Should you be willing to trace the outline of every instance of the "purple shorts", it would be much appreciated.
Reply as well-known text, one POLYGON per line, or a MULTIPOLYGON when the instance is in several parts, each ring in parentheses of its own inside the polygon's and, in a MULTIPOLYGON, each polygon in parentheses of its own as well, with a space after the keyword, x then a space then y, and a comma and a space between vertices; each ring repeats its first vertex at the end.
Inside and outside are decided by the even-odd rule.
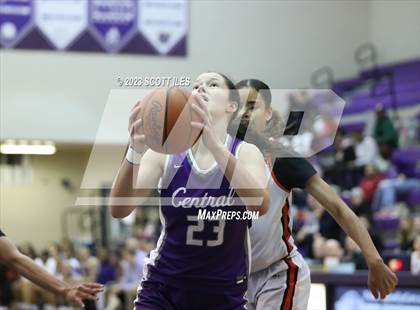
POLYGON ((187 289, 173 287, 159 282, 148 280, 142 280, 141 289, 139 289, 135 303, 135 310, 208 310, 226 310, 241 310, 246 309, 246 300, 244 296, 246 292, 246 285, 236 293, 224 293, 187 289))

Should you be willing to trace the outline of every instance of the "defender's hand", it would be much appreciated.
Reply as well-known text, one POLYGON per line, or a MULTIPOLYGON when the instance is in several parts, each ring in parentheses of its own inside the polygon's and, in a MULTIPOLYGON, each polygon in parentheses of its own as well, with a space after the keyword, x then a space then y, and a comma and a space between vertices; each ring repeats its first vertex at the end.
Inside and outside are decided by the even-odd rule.
POLYGON ((369 271, 368 276, 368 286, 372 293, 377 300, 378 298, 383 299, 394 290, 398 282, 398 279, 394 272, 390 270, 390 268, 384 264, 383 260, 378 260, 369 264, 368 267, 369 271))

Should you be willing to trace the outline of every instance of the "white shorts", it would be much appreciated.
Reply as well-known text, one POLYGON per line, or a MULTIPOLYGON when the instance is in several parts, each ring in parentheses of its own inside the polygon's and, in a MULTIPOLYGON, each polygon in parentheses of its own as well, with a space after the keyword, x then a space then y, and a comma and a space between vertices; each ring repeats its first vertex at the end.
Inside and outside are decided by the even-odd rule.
POLYGON ((310 278, 310 269, 301 255, 297 254, 292 258, 286 258, 275 263, 264 269, 251 274, 248 283, 248 289, 247 294, 248 300, 247 309, 252 310, 269 310, 273 309, 290 310, 303 310, 307 309, 311 283, 310 278))

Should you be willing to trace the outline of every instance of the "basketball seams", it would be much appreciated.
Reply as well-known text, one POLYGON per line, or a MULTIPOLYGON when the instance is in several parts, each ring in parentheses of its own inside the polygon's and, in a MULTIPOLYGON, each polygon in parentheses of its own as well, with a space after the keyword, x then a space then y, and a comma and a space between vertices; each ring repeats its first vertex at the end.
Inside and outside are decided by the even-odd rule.
POLYGON ((165 106, 163 127, 162 138, 162 146, 164 147, 165 151, 166 153, 167 151, 167 145, 165 145, 168 136, 167 129, 167 123, 169 104, 170 93, 173 88, 171 86, 165 93, 166 96, 165 101, 165 106))
POLYGON ((197 141, 201 134, 201 131, 191 126, 191 122, 198 118, 193 111, 185 111, 185 109, 191 109, 191 105, 188 101, 190 92, 180 88, 173 87, 169 88, 160 88, 155 90, 149 95, 145 101, 145 107, 143 113, 143 127, 147 145, 153 150, 159 153, 168 154, 174 154, 186 151, 197 141))
MULTIPOLYGON (((192 129, 191 122, 193 121, 192 114, 192 109, 190 108, 188 108, 190 116, 190 127, 188 139, 187 138, 186 143, 183 148, 187 148, 187 147, 190 143, 191 136, 193 128, 192 129)), ((184 109, 186 108, 189 101, 189 99, 182 90, 180 92, 184 97, 186 101, 186 105, 185 103, 183 110, 184 109)), ((198 138, 197 138, 192 145, 194 145, 198 138)))

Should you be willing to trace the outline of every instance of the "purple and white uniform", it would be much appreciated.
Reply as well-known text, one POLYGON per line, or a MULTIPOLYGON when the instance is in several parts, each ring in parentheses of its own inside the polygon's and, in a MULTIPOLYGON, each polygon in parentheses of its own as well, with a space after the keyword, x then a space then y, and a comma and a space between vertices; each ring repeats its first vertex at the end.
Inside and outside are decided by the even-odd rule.
MULTIPOLYGON (((249 269, 249 257, 248 220, 237 219, 231 220, 202 220, 197 217, 200 210, 215 211, 219 209, 241 213, 247 210, 245 205, 237 203, 239 199, 223 172, 216 163, 210 168, 204 171, 199 168, 194 159, 192 152, 189 150, 183 153, 167 156, 164 173, 160 181, 160 216, 162 224, 162 231, 156 247, 145 261, 144 276, 138 292, 138 297, 135 302, 136 309, 244 309, 246 288, 249 269)), ((233 155, 237 156, 241 141, 228 135, 225 144, 233 155)))

